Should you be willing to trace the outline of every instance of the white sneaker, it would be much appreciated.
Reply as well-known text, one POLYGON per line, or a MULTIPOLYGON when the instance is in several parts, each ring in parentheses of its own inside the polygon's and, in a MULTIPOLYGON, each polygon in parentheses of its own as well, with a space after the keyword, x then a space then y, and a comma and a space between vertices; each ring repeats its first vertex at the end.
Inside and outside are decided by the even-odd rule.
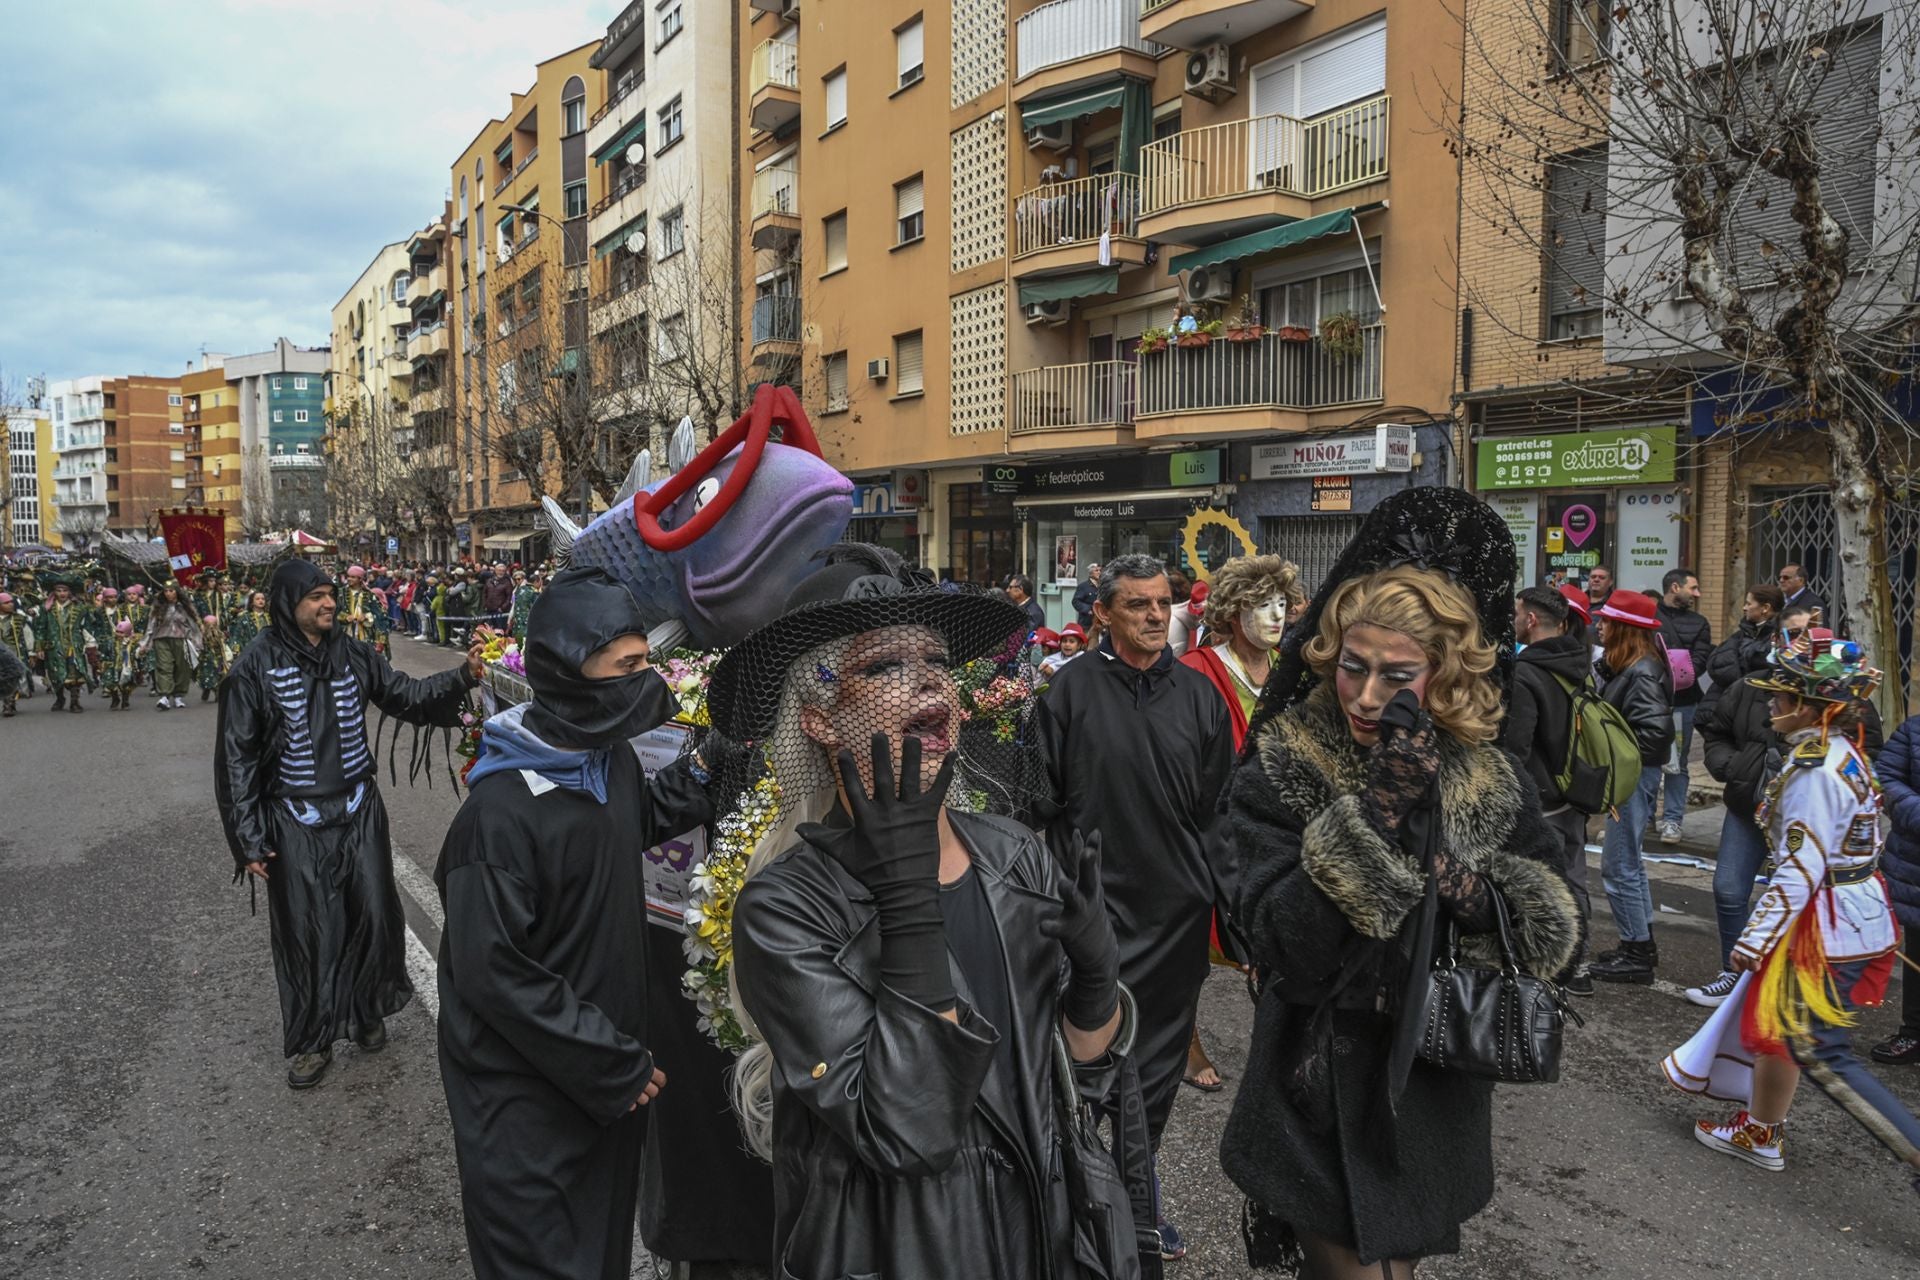
POLYGON ((1660 838, 1662 843, 1667 844, 1678 843, 1682 836, 1682 828, 1680 822, 1666 822, 1660 826, 1660 838))
POLYGON ((1704 1145, 1713 1150, 1733 1156, 1770 1171, 1782 1171, 1784 1167, 1784 1126, 1779 1124, 1768 1126, 1754 1121, 1746 1110, 1740 1110, 1727 1123, 1716 1125, 1708 1121, 1696 1122, 1695 1136, 1704 1145))
POLYGON ((163 712, 169 709, 169 702, 164 696, 157 701, 156 710, 163 712))
POLYGON ((186 704, 183 698, 176 696, 172 699, 172 706, 177 709, 185 709, 186 704))
POLYGON ((1686 999, 1694 1005, 1706 1008, 1717 1008, 1728 999, 1738 981, 1738 974, 1723 970, 1716 978, 1705 984, 1688 988, 1685 992, 1686 999))

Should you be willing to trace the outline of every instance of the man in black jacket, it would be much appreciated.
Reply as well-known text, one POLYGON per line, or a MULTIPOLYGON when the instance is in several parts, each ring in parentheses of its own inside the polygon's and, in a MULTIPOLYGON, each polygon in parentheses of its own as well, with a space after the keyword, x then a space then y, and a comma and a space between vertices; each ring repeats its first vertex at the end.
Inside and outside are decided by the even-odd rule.
POLYGON ((1097 598, 1102 570, 1101 564, 1093 563, 1087 566, 1088 579, 1078 585, 1072 598, 1072 607, 1083 631, 1091 630, 1093 622, 1093 607, 1097 598))
POLYGON ((266 883, 290 1087, 315 1086, 330 1065, 332 1042, 350 1037, 366 1052, 379 1051, 388 1041, 383 1020, 406 1006, 414 991, 406 969, 405 924, 393 877, 387 815, 377 784, 367 705, 408 723, 457 726, 466 695, 485 670, 476 645, 463 665, 420 680, 395 672, 383 654, 336 626, 335 584, 316 565, 295 558, 276 569, 267 591, 272 625, 246 648, 221 683, 214 774, 216 800, 237 870, 266 883))
MULTIPOLYGON (((1571 614, 1567 599, 1548 587, 1530 587, 1517 594, 1515 605, 1516 640, 1523 646, 1516 660, 1501 746, 1520 761, 1540 792, 1543 815, 1561 838, 1565 855, 1561 868, 1573 893, 1583 921, 1591 918, 1585 853, 1588 815, 1569 806, 1555 778, 1570 753, 1572 728, 1572 690, 1592 685, 1591 647, 1583 635, 1568 634, 1571 614)), ((1593 995, 1593 981, 1587 971, 1584 938, 1570 965, 1564 986, 1573 994, 1593 995)))
MULTIPOLYGON (((1766 787, 1783 765, 1786 741, 1772 729, 1770 694, 1747 683, 1751 670, 1730 688, 1714 687, 1700 705, 1699 721, 1708 772, 1724 784, 1725 815, 1715 864, 1714 895, 1723 970, 1714 979, 1686 991, 1688 1000, 1703 1007, 1717 1007, 1730 993, 1739 975, 1723 966, 1747 922, 1754 883, 1771 851, 1754 815, 1766 787)), ((1883 742, 1883 726, 1871 702, 1866 703, 1862 730, 1869 757, 1877 755, 1883 742)), ((1790 639, 1808 629, 1812 613, 1805 605, 1788 605, 1780 617, 1780 626, 1790 639)), ((1815 634, 1832 635, 1823 629, 1815 634)))
POLYGON ((1821 625, 1834 626, 1834 620, 1825 614, 1826 601, 1811 589, 1803 566, 1797 563, 1788 563, 1780 569, 1777 581, 1788 605, 1802 607, 1817 615, 1821 625))
POLYGON ((1680 840, 1682 823, 1686 815, 1690 776, 1689 759, 1697 709, 1703 694, 1698 679, 1705 675, 1713 647, 1710 623, 1697 611, 1701 593, 1697 575, 1690 569, 1678 568, 1668 571, 1662 579, 1663 597, 1656 610, 1663 638, 1670 651, 1685 651, 1690 657, 1696 681, 1690 687, 1674 689, 1673 710, 1677 747, 1664 777, 1659 826, 1663 844, 1680 840))

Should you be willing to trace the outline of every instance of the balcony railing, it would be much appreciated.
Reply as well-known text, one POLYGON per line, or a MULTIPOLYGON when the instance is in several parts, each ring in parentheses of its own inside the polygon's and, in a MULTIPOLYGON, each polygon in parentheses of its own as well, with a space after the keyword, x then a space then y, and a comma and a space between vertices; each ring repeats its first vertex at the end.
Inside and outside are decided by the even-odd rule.
POLYGON ((800 334, 801 300, 798 296, 771 296, 755 300, 752 313, 752 341, 755 346, 765 343, 798 343, 800 334))
POLYGON ((1156 56, 1164 47, 1140 37, 1138 0, 1053 0, 1023 15, 1017 22, 1017 79, 1056 65, 1115 50, 1130 50, 1156 56))
POLYGON ((1288 341, 1272 333, 1251 342, 1231 342, 1218 337, 1204 347, 1173 347, 1141 356, 1139 415, 1245 408, 1309 409, 1380 401, 1383 382, 1384 325, 1362 327, 1358 352, 1335 354, 1319 336, 1306 341, 1288 341))
POLYGON ((596 217, 628 194, 644 185, 646 178, 646 166, 644 162, 628 167, 605 196, 592 207, 589 213, 589 218, 596 217))
POLYGON ((596 124, 621 103, 644 85, 645 77, 642 73, 633 76, 623 85, 617 87, 615 92, 592 116, 589 121, 589 128, 596 124))
POLYGON ((798 45, 793 41, 770 38, 754 48, 751 62, 750 93, 757 93, 768 87, 798 88, 798 45))
POLYGON ((1131 237, 1138 235, 1139 193, 1138 178, 1132 174, 1114 173, 1052 183, 1021 193, 1014 201, 1015 257, 1060 245, 1099 240, 1103 234, 1131 237))
POLYGON ((1137 367, 1129 361, 1103 361, 1068 365, 1048 366, 1015 372, 1012 383, 1012 415, 1008 434, 1015 436, 1044 432, 1122 426, 1132 423, 1136 405, 1137 367))
POLYGON ((797 184, 798 180, 798 165, 792 161, 786 161, 757 171, 753 179, 751 215, 755 219, 772 214, 798 216, 797 184))
POLYGON ((518 161, 512 173, 511 178, 518 178, 538 156, 540 149, 536 146, 529 150, 525 156, 518 161))
POLYGON ((1142 152, 1143 210, 1149 214, 1180 205, 1264 192, 1313 197, 1383 178, 1388 170, 1390 95, 1380 95, 1306 121, 1283 115, 1266 115, 1185 131, 1146 146, 1142 152))

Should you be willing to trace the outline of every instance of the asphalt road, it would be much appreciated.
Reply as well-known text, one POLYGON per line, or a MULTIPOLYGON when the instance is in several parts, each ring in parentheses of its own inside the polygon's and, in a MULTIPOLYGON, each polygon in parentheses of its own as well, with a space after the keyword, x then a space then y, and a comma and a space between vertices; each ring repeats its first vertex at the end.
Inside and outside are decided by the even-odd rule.
MULTIPOLYGON (((344 1046, 322 1088, 299 1094, 285 1088, 265 914, 248 915, 246 888, 233 886, 209 790, 213 707, 156 713, 143 697, 131 711, 52 715, 42 695, 0 727, 0 1276, 6 1280, 296 1276, 468 1278, 452 1150, 425 999, 391 1021, 392 1045, 377 1057, 344 1046)), ((1912 1274, 1920 1267, 1920 1206, 1905 1172, 1809 1085, 1790 1122, 1789 1170, 1772 1176, 1705 1151, 1687 1133, 1692 1121, 1718 1109, 1671 1090, 1656 1064, 1700 1019, 1672 990, 1602 988, 1573 1037, 1560 1085, 1500 1090, 1496 1106, 1497 1197, 1465 1230, 1463 1254, 1423 1265, 1423 1277, 1821 1277, 1830 1280, 1912 1274)), ((1222 1095, 1183 1091, 1161 1157, 1166 1206, 1193 1248, 1168 1274, 1189 1279, 1246 1275, 1238 1234, 1240 1198, 1218 1171, 1215 1153, 1251 1027, 1251 1007, 1236 977, 1217 972, 1202 1002, 1201 1031, 1230 1083, 1222 1095)), ((386 786, 419 976, 427 976, 439 934, 428 875, 455 803, 444 774, 412 788, 386 786)), ((1658 870, 1663 976, 1682 986, 1708 975, 1714 946, 1706 875, 1666 866, 1658 870)), ((399 665, 420 674, 452 664, 454 654, 400 641, 399 665)), ((1920 1109, 1920 1072, 1875 1068, 1920 1109)), ((1893 1029, 1891 1008, 1864 1018, 1862 1046, 1893 1029)))

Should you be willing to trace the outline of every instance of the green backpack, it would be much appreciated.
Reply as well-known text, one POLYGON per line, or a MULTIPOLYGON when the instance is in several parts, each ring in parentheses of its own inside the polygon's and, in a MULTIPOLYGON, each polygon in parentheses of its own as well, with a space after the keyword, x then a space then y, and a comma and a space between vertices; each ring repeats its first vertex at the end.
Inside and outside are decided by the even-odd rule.
POLYGON ((1642 761, 1638 741, 1621 711, 1596 693, 1590 679, 1577 687, 1563 675, 1550 673, 1572 699, 1568 755, 1553 779, 1571 807, 1588 815, 1612 813, 1634 793, 1641 775, 1642 761))

